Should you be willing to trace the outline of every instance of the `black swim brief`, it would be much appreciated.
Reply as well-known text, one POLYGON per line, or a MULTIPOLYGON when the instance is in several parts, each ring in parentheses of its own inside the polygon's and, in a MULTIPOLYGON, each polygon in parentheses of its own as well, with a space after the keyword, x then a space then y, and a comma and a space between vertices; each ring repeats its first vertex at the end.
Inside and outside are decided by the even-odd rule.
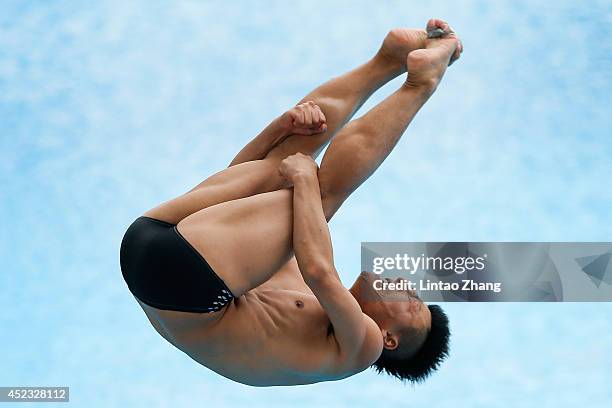
POLYGON ((177 230, 176 225, 152 218, 143 216, 138 218, 130 225, 123 238, 120 251, 120 263, 123 276, 131 292, 142 302, 159 309, 200 313, 206 313, 218 311, 231 302, 234 297, 223 281, 213 270, 206 261, 177 230))

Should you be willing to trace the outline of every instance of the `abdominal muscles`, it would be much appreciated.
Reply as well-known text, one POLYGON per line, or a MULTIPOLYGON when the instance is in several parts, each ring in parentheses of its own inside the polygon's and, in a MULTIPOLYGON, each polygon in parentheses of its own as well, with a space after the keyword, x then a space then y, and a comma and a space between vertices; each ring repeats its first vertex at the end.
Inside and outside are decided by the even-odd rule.
POLYGON ((330 332, 330 321, 316 298, 311 294, 298 291, 273 289, 259 290, 255 289, 238 298, 228 306, 219 322, 206 330, 193 333, 185 339, 180 348, 195 360, 218 373, 236 381, 251 385, 279 385, 302 384, 317 382, 328 378, 333 370, 332 364, 336 349, 335 340, 330 332))

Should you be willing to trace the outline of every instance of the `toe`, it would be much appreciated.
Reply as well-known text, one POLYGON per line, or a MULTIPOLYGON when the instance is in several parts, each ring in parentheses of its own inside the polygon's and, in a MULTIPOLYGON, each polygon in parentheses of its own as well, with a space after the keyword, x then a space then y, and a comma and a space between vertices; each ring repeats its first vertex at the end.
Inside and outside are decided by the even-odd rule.
POLYGON ((457 44, 454 52, 453 53, 449 62, 449 66, 453 63, 458 59, 459 59, 463 50, 463 46, 460 40, 457 39, 457 44))
POLYGON ((445 30, 443 31, 448 32, 450 31, 450 27, 446 21, 439 19, 430 19, 427 24, 426 29, 427 31, 431 31, 439 28, 440 29, 445 30))
POLYGON ((458 38, 454 30, 446 21, 438 19, 430 19, 427 24, 426 30, 429 38, 458 38))

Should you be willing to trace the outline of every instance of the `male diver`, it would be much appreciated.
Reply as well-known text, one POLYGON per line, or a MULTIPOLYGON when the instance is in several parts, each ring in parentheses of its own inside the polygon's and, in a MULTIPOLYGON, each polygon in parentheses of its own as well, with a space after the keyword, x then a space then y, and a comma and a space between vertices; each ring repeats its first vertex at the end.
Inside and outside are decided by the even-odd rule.
POLYGON ((127 285, 160 335, 198 362, 221 375, 241 383, 256 386, 309 384, 346 378, 371 367, 406 381, 419 382, 428 376, 448 354, 448 318, 438 306, 427 306, 412 292, 406 292, 403 301, 394 301, 387 292, 372 289, 373 275, 362 272, 348 291, 342 284, 333 263, 332 246, 327 223, 351 193, 373 173, 393 149, 413 118, 435 90, 449 65, 461 56, 462 44, 446 22, 432 18, 425 29, 395 29, 389 32, 377 53, 363 65, 316 88, 296 106, 276 119, 238 153, 228 168, 212 176, 188 192, 150 210, 133 222, 123 237, 120 255, 122 273, 127 285), (400 88, 361 118, 348 122, 365 100, 389 80, 407 72, 407 78, 400 88), (313 159, 331 139, 319 169, 313 159))

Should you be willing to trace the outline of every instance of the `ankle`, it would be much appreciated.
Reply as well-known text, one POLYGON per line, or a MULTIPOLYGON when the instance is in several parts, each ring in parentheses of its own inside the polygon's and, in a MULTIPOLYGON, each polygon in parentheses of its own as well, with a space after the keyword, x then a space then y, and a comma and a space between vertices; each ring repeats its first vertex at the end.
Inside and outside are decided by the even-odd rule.
POLYGON ((417 82, 411 80, 410 75, 402 85, 401 89, 417 93, 426 99, 430 97, 436 90, 440 82, 439 78, 432 77, 420 80, 417 82))
POLYGON ((392 79, 402 74, 406 73, 406 64, 402 64, 396 59, 386 55, 382 50, 379 50, 369 62, 373 68, 380 72, 382 72, 392 79))

